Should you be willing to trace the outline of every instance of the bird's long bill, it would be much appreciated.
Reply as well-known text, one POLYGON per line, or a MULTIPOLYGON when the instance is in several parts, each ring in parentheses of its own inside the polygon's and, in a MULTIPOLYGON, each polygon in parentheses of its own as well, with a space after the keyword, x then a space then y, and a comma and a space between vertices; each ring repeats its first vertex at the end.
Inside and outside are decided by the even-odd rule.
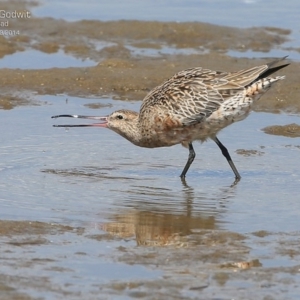
POLYGON ((50 117, 52 118, 59 118, 63 117, 74 118, 88 119, 102 121, 101 123, 82 124, 78 124, 60 125, 53 125, 53 127, 107 127, 107 115, 106 117, 92 116, 74 115, 68 115, 64 114, 66 115, 58 115, 50 117))

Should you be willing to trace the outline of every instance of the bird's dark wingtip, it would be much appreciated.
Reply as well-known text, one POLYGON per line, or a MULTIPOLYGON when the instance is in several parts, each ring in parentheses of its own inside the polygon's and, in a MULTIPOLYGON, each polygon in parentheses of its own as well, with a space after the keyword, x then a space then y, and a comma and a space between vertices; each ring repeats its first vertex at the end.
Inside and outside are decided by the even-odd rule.
POLYGON ((281 69, 291 64, 289 63, 287 63, 282 65, 276 66, 279 62, 287 58, 289 56, 285 56, 281 58, 273 61, 267 64, 267 68, 268 67, 264 72, 260 74, 261 75, 254 80, 257 81, 263 78, 265 78, 276 72, 281 69))

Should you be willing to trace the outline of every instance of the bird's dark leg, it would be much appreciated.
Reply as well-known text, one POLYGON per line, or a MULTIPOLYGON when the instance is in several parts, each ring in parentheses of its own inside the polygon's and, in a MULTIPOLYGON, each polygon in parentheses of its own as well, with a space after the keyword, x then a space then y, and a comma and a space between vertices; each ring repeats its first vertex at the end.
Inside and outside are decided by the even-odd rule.
POLYGON ((184 179, 189 168, 192 163, 193 162, 196 155, 193 147, 192 143, 187 144, 189 145, 189 154, 187 162, 180 176, 183 180, 184 179))
POLYGON ((236 181, 238 181, 242 178, 241 177, 234 164, 226 147, 221 143, 217 137, 214 137, 213 139, 219 147, 223 155, 224 155, 233 171, 235 175, 236 179, 236 181))

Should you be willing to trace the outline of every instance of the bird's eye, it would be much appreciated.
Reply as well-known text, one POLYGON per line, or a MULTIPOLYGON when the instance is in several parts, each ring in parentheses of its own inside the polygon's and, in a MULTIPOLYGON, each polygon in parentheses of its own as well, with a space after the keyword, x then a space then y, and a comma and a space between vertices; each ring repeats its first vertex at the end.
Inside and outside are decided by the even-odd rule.
POLYGON ((117 118, 121 120, 122 118, 123 120, 123 116, 121 115, 117 115, 117 118))

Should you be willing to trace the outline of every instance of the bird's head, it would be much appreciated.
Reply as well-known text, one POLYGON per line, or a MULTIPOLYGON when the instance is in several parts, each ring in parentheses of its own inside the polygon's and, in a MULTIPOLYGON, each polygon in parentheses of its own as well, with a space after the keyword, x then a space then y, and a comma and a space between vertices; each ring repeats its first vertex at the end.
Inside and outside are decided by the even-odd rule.
POLYGON ((67 117, 83 119, 87 119, 100 121, 100 122, 88 124, 79 124, 57 125, 52 125, 55 127, 101 127, 108 128, 114 131, 129 140, 133 142, 137 134, 138 130, 138 121, 139 113, 132 111, 123 109, 114 112, 107 116, 94 116, 72 115, 60 115, 54 116, 51 118, 67 117))
POLYGON ((133 111, 122 109, 124 110, 119 110, 114 112, 107 117, 106 122, 106 127, 120 134, 125 131, 129 130, 133 127, 137 127, 138 117, 138 113, 137 113, 133 111))

